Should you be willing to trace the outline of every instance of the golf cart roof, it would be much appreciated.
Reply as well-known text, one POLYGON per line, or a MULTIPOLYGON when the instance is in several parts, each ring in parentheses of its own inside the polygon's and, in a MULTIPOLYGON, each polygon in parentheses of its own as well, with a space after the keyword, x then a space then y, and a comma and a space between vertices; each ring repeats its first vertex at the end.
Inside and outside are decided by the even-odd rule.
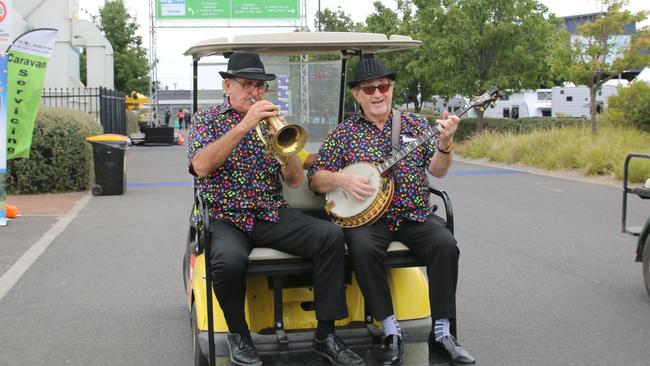
POLYGON ((235 36, 231 41, 226 37, 213 38, 198 42, 187 50, 184 55, 191 56, 196 60, 208 56, 234 52, 254 52, 266 55, 331 54, 339 55, 344 54, 370 53, 389 52, 419 47, 421 42, 408 36, 398 35, 392 35, 388 38, 385 34, 373 33, 339 32, 285 32, 235 36))

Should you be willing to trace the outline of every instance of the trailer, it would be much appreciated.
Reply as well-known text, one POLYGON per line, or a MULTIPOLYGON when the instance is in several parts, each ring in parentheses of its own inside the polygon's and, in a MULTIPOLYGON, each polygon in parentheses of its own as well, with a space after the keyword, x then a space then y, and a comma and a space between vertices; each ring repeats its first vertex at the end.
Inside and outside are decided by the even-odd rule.
POLYGON ((497 101, 493 107, 485 110, 484 117, 493 118, 510 118, 514 119, 530 117, 550 117, 552 112, 551 89, 538 89, 534 91, 530 90, 511 94, 503 99, 497 101))

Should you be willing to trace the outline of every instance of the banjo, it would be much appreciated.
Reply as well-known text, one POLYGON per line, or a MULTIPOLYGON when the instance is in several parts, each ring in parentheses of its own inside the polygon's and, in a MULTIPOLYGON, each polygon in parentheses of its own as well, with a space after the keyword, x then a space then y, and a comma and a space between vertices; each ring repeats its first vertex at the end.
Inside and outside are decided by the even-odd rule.
MULTIPOLYGON (((392 200, 394 191, 394 182, 389 176, 391 168, 431 138, 438 138, 440 132, 436 129, 429 129, 416 139, 405 144, 403 148, 384 161, 373 163, 354 163, 342 169, 343 172, 356 174, 368 178, 368 184, 375 190, 370 196, 361 201, 355 198, 339 187, 326 194, 326 203, 324 209, 336 225, 346 228, 352 228, 371 224, 378 220, 387 210, 392 200)), ((485 93, 473 99, 459 110, 457 115, 461 116, 472 108, 483 109, 489 105, 494 103, 502 96, 500 91, 493 86, 485 93)))

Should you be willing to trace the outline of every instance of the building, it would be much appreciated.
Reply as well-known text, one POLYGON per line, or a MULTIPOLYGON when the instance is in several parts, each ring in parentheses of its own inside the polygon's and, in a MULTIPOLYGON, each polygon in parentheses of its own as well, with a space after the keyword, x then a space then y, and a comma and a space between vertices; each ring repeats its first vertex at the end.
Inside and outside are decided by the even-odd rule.
POLYGON ((49 61, 43 88, 105 87, 110 89, 114 88, 113 57, 113 50, 111 44, 101 33, 95 25, 85 20, 79 19, 79 5, 78 0, 13 0, 12 5, 12 17, 11 38, 14 39, 26 31, 37 28, 54 28, 58 30, 55 47, 49 61), (85 49, 87 54, 87 86, 80 81, 80 49, 85 49))

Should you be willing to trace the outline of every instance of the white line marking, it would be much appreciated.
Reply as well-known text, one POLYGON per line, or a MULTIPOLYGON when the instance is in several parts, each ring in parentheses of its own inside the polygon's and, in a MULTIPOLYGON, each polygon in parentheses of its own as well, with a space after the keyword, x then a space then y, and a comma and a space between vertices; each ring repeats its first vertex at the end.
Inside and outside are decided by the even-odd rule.
POLYGON ((56 238, 69 224, 87 204, 91 198, 91 194, 85 194, 66 215, 62 217, 37 241, 0 277, 0 302, 4 297, 13 287, 18 281, 29 269, 33 264, 45 251, 56 238))

